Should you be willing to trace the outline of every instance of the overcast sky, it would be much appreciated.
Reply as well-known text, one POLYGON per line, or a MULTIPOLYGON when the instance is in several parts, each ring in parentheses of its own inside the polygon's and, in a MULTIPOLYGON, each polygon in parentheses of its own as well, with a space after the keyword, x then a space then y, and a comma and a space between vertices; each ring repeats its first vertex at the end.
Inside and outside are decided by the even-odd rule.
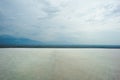
POLYGON ((0 35, 8 35, 16 37, 25 38, 45 42, 55 42, 62 43, 67 42, 73 44, 119 44, 120 46, 120 0, 1 0, 0 3, 0 35))

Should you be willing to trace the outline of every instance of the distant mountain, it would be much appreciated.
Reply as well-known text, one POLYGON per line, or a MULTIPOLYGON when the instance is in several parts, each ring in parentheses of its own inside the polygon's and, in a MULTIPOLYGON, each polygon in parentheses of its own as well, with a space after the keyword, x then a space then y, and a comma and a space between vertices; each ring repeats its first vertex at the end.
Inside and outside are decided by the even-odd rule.
POLYGON ((30 46, 39 45, 43 45, 43 43, 42 42, 29 39, 25 38, 17 38, 12 36, 6 35, 1 35, 0 38, 0 46, 22 46, 20 45, 25 46, 23 45, 27 46, 25 45, 29 46, 30 44, 30 46))
POLYGON ((40 41, 37 41, 25 38, 17 38, 12 36, 6 35, 1 35, 0 38, 0 48, 6 48, 10 47, 17 48, 15 47, 26 48, 114 48, 118 49, 119 48, 120 50, 120 45, 90 45, 76 44, 71 44, 65 43, 67 44, 63 43, 51 42, 47 42, 45 43, 44 41, 44 43, 40 41))

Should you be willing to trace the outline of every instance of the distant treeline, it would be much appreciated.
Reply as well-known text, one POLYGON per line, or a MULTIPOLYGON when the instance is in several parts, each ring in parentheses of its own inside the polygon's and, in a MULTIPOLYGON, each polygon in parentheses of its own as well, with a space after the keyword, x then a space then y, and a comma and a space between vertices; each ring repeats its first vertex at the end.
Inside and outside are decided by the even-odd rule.
POLYGON ((0 48, 120 48, 120 45, 0 45, 0 48))

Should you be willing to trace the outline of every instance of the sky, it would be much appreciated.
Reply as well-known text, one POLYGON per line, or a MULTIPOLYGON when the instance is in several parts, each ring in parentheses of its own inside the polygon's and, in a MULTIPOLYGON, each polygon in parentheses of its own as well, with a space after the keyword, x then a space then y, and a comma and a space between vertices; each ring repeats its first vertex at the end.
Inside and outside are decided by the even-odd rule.
POLYGON ((53 42, 60 43, 79 44, 105 44, 116 45, 120 45, 120 0, 1 0, 0 3, 0 35, 8 35, 13 36, 17 38, 27 38, 33 40, 40 41, 45 43, 50 42, 55 43, 53 42))

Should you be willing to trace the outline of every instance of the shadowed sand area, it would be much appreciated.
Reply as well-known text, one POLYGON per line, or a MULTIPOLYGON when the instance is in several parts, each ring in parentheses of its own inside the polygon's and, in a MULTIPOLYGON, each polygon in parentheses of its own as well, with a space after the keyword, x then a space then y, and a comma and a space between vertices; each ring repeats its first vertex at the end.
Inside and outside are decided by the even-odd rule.
POLYGON ((68 48, 64 49, 60 48, 55 49, 55 48, 32 48, 3 48, 1 49, 0 50, 0 80, 120 80, 120 49, 79 49, 74 49, 68 48))

